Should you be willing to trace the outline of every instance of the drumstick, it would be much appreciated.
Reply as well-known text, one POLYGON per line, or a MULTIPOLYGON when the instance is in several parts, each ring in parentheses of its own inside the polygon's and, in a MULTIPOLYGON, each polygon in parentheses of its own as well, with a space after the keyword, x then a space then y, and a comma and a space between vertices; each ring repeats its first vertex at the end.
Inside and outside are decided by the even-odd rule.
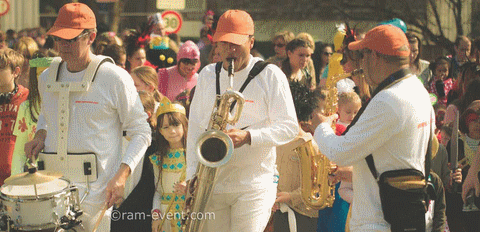
POLYGON ((93 231, 94 232, 96 232, 97 229, 100 224, 103 217, 105 213, 108 208, 108 203, 106 202, 102 211, 98 218, 94 228, 93 231))

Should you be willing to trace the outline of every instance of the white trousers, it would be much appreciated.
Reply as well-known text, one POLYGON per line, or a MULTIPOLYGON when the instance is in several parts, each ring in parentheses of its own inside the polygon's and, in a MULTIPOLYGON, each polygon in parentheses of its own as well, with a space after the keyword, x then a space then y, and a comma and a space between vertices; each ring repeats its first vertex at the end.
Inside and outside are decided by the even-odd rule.
POLYGON ((232 193, 214 194, 206 208, 206 215, 202 215, 206 221, 203 230, 205 232, 209 232, 213 231, 218 232, 229 232, 233 231, 238 232, 263 232, 269 220, 272 207, 276 198, 276 188, 269 188, 271 189, 252 190, 236 193, 232 193), (211 215, 215 216, 213 219, 211 215))

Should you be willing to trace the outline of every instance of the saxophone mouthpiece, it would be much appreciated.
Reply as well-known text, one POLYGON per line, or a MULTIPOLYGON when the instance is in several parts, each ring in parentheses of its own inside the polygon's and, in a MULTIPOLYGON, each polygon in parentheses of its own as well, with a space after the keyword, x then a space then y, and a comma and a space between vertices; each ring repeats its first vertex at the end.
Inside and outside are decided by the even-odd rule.
POLYGON ((229 77, 233 75, 234 71, 234 58, 227 58, 227 60, 229 64, 228 68, 227 72, 228 70, 228 75, 229 77))

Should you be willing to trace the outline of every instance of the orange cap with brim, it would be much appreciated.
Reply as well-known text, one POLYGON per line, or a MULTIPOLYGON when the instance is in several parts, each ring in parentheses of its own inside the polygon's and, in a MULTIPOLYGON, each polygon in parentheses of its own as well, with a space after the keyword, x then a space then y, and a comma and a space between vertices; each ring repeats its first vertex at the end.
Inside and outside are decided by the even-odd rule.
POLYGON ((92 10, 86 5, 82 3, 70 3, 63 6, 60 10, 57 18, 54 24, 47 33, 47 35, 52 35, 64 39, 72 39, 80 35, 83 30, 88 29, 92 29, 96 28, 96 19, 94 14, 92 10))
POLYGON ((248 40, 250 35, 254 35, 254 24, 253 20, 250 15, 246 12, 241 10, 228 10, 221 16, 218 22, 217 26, 216 31, 213 38, 213 42, 227 42, 239 45, 245 44, 248 40))
POLYGON ((382 25, 374 28, 367 32, 364 39, 350 43, 347 47, 351 50, 369 49, 385 55, 404 57, 410 54, 409 44, 405 34, 402 30, 395 26, 391 25, 382 25))

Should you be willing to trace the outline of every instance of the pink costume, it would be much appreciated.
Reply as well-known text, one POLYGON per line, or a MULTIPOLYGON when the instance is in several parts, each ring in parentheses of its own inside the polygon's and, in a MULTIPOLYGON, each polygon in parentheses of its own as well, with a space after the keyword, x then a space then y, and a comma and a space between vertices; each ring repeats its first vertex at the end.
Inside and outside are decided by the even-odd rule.
POLYGON ((177 65, 167 68, 159 69, 158 72, 159 84, 158 88, 161 93, 167 97, 172 101, 174 101, 177 95, 181 93, 185 90, 191 90, 197 83, 198 74, 197 71, 200 66, 200 62, 198 62, 195 68, 192 72, 185 77, 181 76, 178 70, 178 64, 180 60, 184 58, 191 59, 200 59, 200 52, 197 46, 191 41, 186 41, 181 47, 177 55, 177 65))

